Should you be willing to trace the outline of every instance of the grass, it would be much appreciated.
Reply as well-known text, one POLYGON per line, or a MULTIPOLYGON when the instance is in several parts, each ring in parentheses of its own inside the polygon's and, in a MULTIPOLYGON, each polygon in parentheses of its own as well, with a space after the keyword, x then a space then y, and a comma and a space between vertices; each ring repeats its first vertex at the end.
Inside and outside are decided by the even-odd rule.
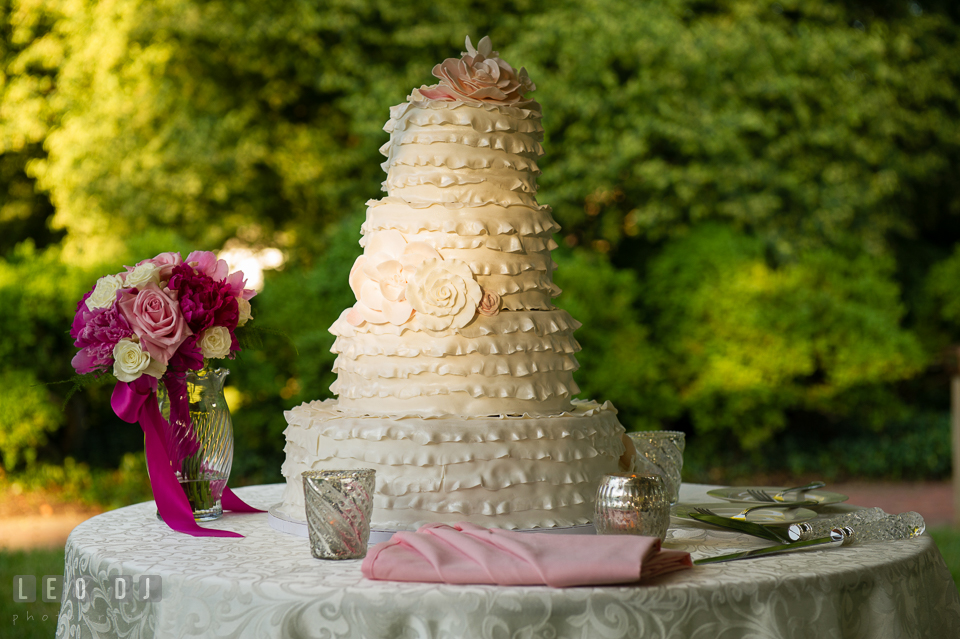
POLYGON ((68 458, 60 465, 38 463, 15 473, 5 473, 0 466, 0 507, 5 502, 20 495, 34 495, 46 500, 101 510, 108 510, 152 499, 152 495, 143 452, 124 455, 119 468, 113 470, 92 468, 87 464, 68 458))
POLYGON ((953 578, 960 592, 960 529, 947 527, 941 527, 929 531, 937 545, 953 578))
POLYGON ((41 578, 45 575, 62 575, 64 570, 64 549, 54 550, 8 551, 0 551, 0 632, 0 636, 20 639, 49 638, 56 634, 59 603, 42 603, 40 595, 41 578), (32 603, 15 603, 13 599, 13 579, 15 575, 32 575, 36 577, 37 586, 36 601, 32 603))

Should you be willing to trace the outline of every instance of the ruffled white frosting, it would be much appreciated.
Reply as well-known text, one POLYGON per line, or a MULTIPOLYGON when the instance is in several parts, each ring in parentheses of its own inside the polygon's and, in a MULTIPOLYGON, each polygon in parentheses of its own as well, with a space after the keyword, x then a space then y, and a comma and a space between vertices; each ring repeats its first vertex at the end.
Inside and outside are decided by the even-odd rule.
POLYGON ((378 233, 401 233, 407 242, 432 245, 443 259, 465 264, 485 294, 499 300, 499 315, 490 318, 477 314, 472 321, 440 331, 434 317, 414 317, 401 325, 366 323, 353 326, 343 318, 334 325, 337 380, 331 388, 344 408, 361 409, 371 415, 424 415, 555 414, 569 409, 571 397, 579 391, 571 376, 578 366, 574 354, 579 348, 572 334, 578 325, 553 306, 552 299, 561 293, 551 277, 556 266, 549 253, 557 246, 551 235, 559 230, 549 208, 536 203, 536 159, 543 154, 539 106, 531 101, 512 106, 427 100, 416 94, 407 103, 391 109, 391 118, 384 127, 392 136, 384 147, 387 197, 369 202, 361 244, 368 250, 378 233))
POLYGON ((531 174, 519 175, 512 171, 503 171, 487 170, 487 175, 482 176, 446 168, 426 169, 422 167, 406 167, 398 165, 391 168, 387 179, 382 183, 386 190, 397 193, 402 197, 410 191, 401 191, 410 187, 429 186, 444 188, 454 194, 456 191, 447 187, 468 187, 464 190, 476 190, 475 185, 482 185, 501 190, 517 191, 527 193, 535 193, 538 189, 535 176, 531 174))
MULTIPOLYGON (((415 234, 418 239, 435 247, 439 250, 446 249, 469 249, 484 248, 506 254, 511 253, 532 254, 544 251, 548 252, 557 248, 556 242, 550 237, 506 235, 496 236, 463 236, 450 233, 421 231, 415 234)), ((367 237, 360 240, 361 246, 365 246, 367 237)))
POLYGON ((509 118, 515 121, 530 120, 539 122, 541 118, 541 107, 535 100, 528 100, 520 102, 513 106, 494 104, 489 102, 475 103, 469 103, 461 101, 441 101, 428 99, 414 94, 405 102, 390 108, 390 119, 383 129, 388 131, 399 122, 411 120, 410 113, 416 111, 441 111, 449 113, 464 113, 462 122, 456 122, 465 124, 485 118, 498 119, 502 117, 509 118))
POLYGON ((384 127, 385 131, 390 132, 416 127, 431 127, 439 125, 456 125, 469 128, 478 132, 513 132, 541 134, 537 139, 542 139, 543 128, 540 122, 539 109, 511 109, 488 104, 467 104, 461 101, 451 102, 439 102, 432 100, 408 101, 391 113, 391 118, 384 127))
POLYGON ((417 127, 413 129, 395 130, 391 136, 391 140, 379 150, 390 159, 390 154, 395 146, 414 145, 450 144, 490 149, 516 155, 538 157, 543 154, 543 148, 539 140, 543 137, 528 134, 493 132, 488 133, 445 127, 417 127))
POLYGON ((334 366, 339 378, 330 389, 340 397, 341 406, 360 409, 371 415, 421 414, 430 415, 550 414, 568 410, 571 398, 579 392, 571 374, 579 367, 574 355, 580 348, 572 333, 580 325, 564 310, 503 312, 494 316, 477 315, 471 323, 457 331, 437 333, 417 329, 417 325, 368 324, 358 327, 352 325, 342 316, 330 329, 337 337, 332 350, 339 355, 334 366))
POLYGON ((366 220, 361 227, 361 232, 367 234, 380 230, 395 229, 407 235, 424 231, 439 231, 464 236, 485 235, 548 236, 560 230, 547 206, 531 206, 524 204, 502 205, 495 201, 476 203, 469 206, 461 202, 438 201, 429 203, 408 201, 398 197, 388 197, 368 202, 366 220))
POLYGON ((543 134, 538 103, 529 101, 510 106, 424 99, 416 90, 409 101, 391 109, 384 163, 386 197, 369 202, 362 230, 364 251, 350 277, 359 301, 333 324, 337 400, 307 403, 287 413, 284 511, 303 518, 302 472, 309 469, 376 468, 374 527, 414 530, 421 523, 471 521, 482 525, 515 528, 567 526, 590 522, 599 477, 618 470, 622 430, 611 405, 571 401, 579 390, 572 377, 580 348, 572 333, 581 325, 551 303, 560 291, 553 282, 553 234, 560 230, 549 209, 536 199, 543 134))
POLYGON ((538 373, 557 371, 573 371, 578 364, 572 355, 557 352, 537 353, 518 352, 513 354, 466 357, 412 357, 408 358, 373 356, 361 356, 353 359, 338 355, 333 368, 335 372, 344 372, 370 379, 381 377, 405 379, 422 374, 493 377, 497 376, 526 377, 538 373))
MULTIPOLYGON (((551 311, 535 312, 517 312, 490 317, 478 316, 469 324, 455 332, 440 335, 428 336, 431 340, 438 337, 448 337, 453 340, 525 333, 531 333, 541 337, 558 333, 571 334, 582 325, 565 311, 556 308, 551 311)), ((351 337, 362 334, 383 335, 402 335, 411 340, 417 339, 413 325, 376 325, 368 324, 361 327, 355 327, 344 321, 344 314, 331 326, 330 332, 337 337, 351 337)))
POLYGON ((624 449, 621 440, 623 430, 610 403, 574 402, 570 411, 549 417, 520 416, 514 417, 359 417, 334 400, 305 404, 287 412, 287 458, 282 470, 288 482, 282 508, 288 515, 303 519, 302 471, 339 468, 374 468, 377 472, 373 525, 382 528, 411 529, 430 521, 470 521, 488 526, 522 528, 576 525, 591 522, 597 481, 604 473, 615 472, 624 449))
POLYGON ((436 143, 428 146, 420 145, 412 145, 396 149, 380 167, 387 173, 393 167, 401 166, 420 167, 442 167, 453 170, 464 169, 505 169, 537 175, 541 173, 535 158, 508 153, 499 150, 486 148, 474 148, 468 156, 464 156, 456 144, 436 143))

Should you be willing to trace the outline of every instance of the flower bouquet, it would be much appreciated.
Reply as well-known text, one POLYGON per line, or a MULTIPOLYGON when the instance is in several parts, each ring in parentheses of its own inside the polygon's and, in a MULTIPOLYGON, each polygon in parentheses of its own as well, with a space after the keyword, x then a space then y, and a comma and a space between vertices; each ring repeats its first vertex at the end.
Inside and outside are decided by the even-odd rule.
POLYGON ((105 276, 79 301, 70 334, 79 350, 71 363, 79 375, 112 373, 117 381, 111 400, 113 411, 127 422, 139 422, 145 434, 145 448, 150 479, 160 515, 173 529, 195 535, 239 536, 231 532, 200 528, 195 522, 195 513, 212 514, 208 518, 219 516, 221 498, 224 509, 256 512, 240 500, 225 486, 232 457, 232 434, 225 438, 222 427, 229 433, 229 418, 222 392, 222 371, 209 371, 204 365, 211 359, 231 358, 241 349, 235 331, 252 319, 250 301, 256 293, 248 288, 242 271, 230 273, 227 263, 209 251, 196 251, 183 260, 179 253, 165 253, 141 262, 121 273, 105 276), (222 426, 211 447, 206 440, 210 424, 222 426), (206 455, 208 446, 216 450, 214 458, 206 455))

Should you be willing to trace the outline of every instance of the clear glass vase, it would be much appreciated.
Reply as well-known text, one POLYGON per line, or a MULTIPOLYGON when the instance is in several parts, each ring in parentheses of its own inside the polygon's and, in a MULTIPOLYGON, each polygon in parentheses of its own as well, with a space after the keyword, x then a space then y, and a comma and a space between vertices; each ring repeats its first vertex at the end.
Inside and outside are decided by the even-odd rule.
POLYGON ((223 392, 224 379, 230 372, 225 369, 204 368, 198 371, 188 371, 182 375, 167 374, 158 386, 158 400, 161 412, 168 425, 165 444, 177 478, 185 492, 197 522, 218 519, 222 514, 221 498, 231 471, 233 451, 232 419, 223 392))

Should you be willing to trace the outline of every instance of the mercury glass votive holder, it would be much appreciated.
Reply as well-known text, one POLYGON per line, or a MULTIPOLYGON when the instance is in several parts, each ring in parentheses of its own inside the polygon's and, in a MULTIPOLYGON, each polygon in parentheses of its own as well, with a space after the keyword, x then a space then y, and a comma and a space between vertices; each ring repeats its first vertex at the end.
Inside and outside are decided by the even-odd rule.
POLYGON ((663 478, 668 498, 670 504, 676 504, 679 499, 680 486, 682 482, 681 475, 685 445, 685 433, 678 431, 659 430, 661 431, 640 431, 627 433, 638 452, 642 454, 660 473, 663 478))
POLYGON ((669 526, 670 508, 662 478, 658 475, 645 475, 634 473, 617 473, 603 476, 596 497, 594 524, 598 534, 631 534, 655 537, 664 540, 669 526))
POLYGON ((359 559, 365 557, 369 538, 375 485, 375 469, 370 469, 307 471, 302 473, 306 514, 311 552, 314 557, 320 559, 359 559))

